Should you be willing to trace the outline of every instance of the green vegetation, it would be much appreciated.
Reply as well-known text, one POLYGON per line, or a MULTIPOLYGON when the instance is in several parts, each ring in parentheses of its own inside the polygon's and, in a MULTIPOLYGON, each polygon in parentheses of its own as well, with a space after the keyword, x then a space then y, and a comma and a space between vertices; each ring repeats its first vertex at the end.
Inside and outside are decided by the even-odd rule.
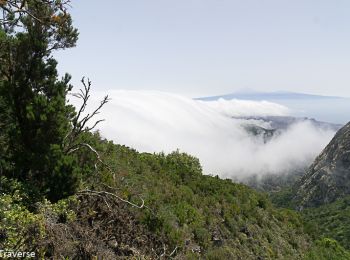
POLYGON ((332 203, 328 204, 315 208, 307 208, 302 211, 302 215, 308 229, 318 237, 327 237, 332 238, 339 242, 342 246, 349 250, 350 248, 350 197, 348 196, 332 203))
POLYGON ((285 187, 287 188, 282 188, 281 190, 277 192, 273 192, 269 193, 269 197, 273 204, 277 207, 292 209, 295 209, 296 207, 296 203, 294 199, 295 195, 295 191, 290 187, 285 187))
MULTIPOLYGON (((306 226, 309 233, 305 232, 303 218, 296 212, 290 209, 279 209, 273 206, 267 196, 244 185, 221 179, 217 176, 204 176, 198 159, 190 155, 176 151, 167 155, 162 153, 157 154, 141 153, 104 139, 86 124, 107 101, 107 96, 93 114, 83 115, 89 98, 90 82, 82 80, 84 88, 78 96, 84 101, 78 112, 65 101, 72 87, 69 83, 70 75, 58 80, 56 68, 57 63, 52 57, 52 51, 73 47, 79 34, 72 26, 72 20, 66 9, 66 3, 59 1, 33 0, 21 1, 9 0, 0 2, 3 17, 0 21, 0 217, 0 249, 20 251, 34 251, 38 259, 112 259, 121 258, 152 259, 166 258, 189 259, 349 259, 349 253, 334 240, 327 238, 319 239, 311 224, 312 211, 305 211, 306 226)), ((345 234, 338 237, 331 233, 319 232, 345 243, 345 234)), ((290 197, 288 193, 278 199, 281 204, 290 197)), ((341 220, 346 215, 337 216, 341 220)))
MULTIPOLYGON (((98 133, 92 134, 84 133, 84 141, 94 144, 104 163, 97 163, 98 169, 86 167, 88 174, 83 176, 78 194, 52 204, 46 200, 35 204, 33 212, 27 210, 23 201, 28 195, 21 183, 3 178, 1 196, 2 207, 6 208, 0 222, 3 238, 1 244, 8 249, 15 245, 22 249, 32 248, 40 256, 57 258, 60 254, 70 258, 78 257, 89 258, 97 255, 109 258, 128 256, 156 258, 163 254, 181 259, 196 259, 200 256, 209 259, 234 259, 238 257, 252 259, 259 257, 266 259, 332 259, 327 256, 334 255, 339 257, 334 259, 347 259, 348 252, 333 240, 329 247, 324 247, 325 240, 314 239, 304 232, 302 218, 293 210, 274 208, 266 196, 244 185, 234 183, 230 180, 223 180, 217 177, 202 175, 201 168, 197 158, 176 151, 168 155, 141 153, 129 148, 101 139, 98 133), (104 196, 103 192, 114 194, 120 197, 104 196), (130 205, 126 201, 141 207, 143 199, 145 206, 140 208, 130 205), (101 192, 95 196, 92 191, 101 192)), ((94 157, 88 159, 95 162, 94 157)))
MULTIPOLYGON (((311 259, 320 259, 318 254, 321 252, 326 257, 323 259, 350 259, 349 253, 350 245, 350 196, 346 196, 333 202, 316 207, 303 208, 300 212, 304 226, 304 230, 315 240, 317 240, 315 246, 307 256, 311 259)), ((271 192, 269 196, 273 204, 277 207, 296 209, 298 204, 295 197, 295 188, 286 187, 278 192, 271 192)))
POLYGON ((3 21, 0 27, 0 102, 2 110, 0 118, 4 118, 1 134, 3 140, 7 140, 6 145, 3 149, 1 158, 2 174, 15 178, 27 184, 32 192, 31 196, 35 201, 43 194, 53 201, 74 193, 77 187, 77 180, 80 173, 74 156, 68 155, 64 149, 65 137, 69 131, 71 122, 74 117, 74 108, 66 104, 66 94, 73 87, 69 84, 70 76, 66 75, 59 80, 56 68, 57 63, 52 57, 52 50, 69 48, 74 46, 78 35, 77 30, 72 27, 72 19, 60 5, 57 1, 47 4, 36 1, 25 1, 25 13, 18 12, 18 1, 4 1, 3 6, 3 21))
POLYGON ((331 260, 346 259, 350 259, 350 252, 341 247, 338 243, 338 242, 332 239, 327 238, 323 238, 323 239, 316 241, 315 245, 306 256, 305 259, 312 260, 331 260))
MULTIPOLYGON (((141 217, 143 223, 154 232, 167 239, 170 248, 178 247, 186 252, 189 251, 192 255, 192 249, 200 248, 201 252, 205 254, 213 255, 212 250, 237 256, 248 257, 252 254, 266 258, 282 258, 282 256, 290 256, 301 257, 309 242, 307 236, 302 235, 302 225, 298 216, 290 211, 273 209, 265 196, 256 192, 244 185, 234 183, 230 180, 222 180, 217 177, 203 176, 197 159, 185 154, 175 152, 168 155, 160 154, 139 154, 124 147, 114 146, 113 153, 109 155, 111 160, 119 163, 120 171, 126 173, 123 177, 123 182, 109 183, 119 189, 129 187, 128 194, 132 198, 131 194, 138 193, 156 215, 146 211, 141 217), (126 153, 128 160, 122 165, 126 153)), ((95 178, 93 183, 97 183, 95 178)))

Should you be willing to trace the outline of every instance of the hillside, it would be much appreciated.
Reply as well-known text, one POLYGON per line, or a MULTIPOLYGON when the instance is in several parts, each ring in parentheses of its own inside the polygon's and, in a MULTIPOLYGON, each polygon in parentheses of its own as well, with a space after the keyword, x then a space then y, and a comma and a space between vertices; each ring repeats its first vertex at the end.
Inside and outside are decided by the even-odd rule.
POLYGON ((350 225, 349 221, 350 217, 349 200, 349 163, 348 159, 349 143, 350 139, 349 130, 350 125, 348 124, 341 128, 328 145, 316 159, 303 176, 296 179, 284 187, 276 192, 270 192, 270 197, 275 206, 293 209, 298 208, 305 224, 305 229, 316 238, 327 237, 334 239, 349 250, 350 240, 350 225))
POLYGON ((339 130, 332 140, 323 151, 316 159, 307 172, 300 181, 299 188, 297 192, 298 200, 300 200, 300 207, 317 206, 332 202, 339 198, 343 197, 346 195, 350 194, 350 123, 349 123, 339 130))
MULTIPOLYGON (((1 188, 2 195, 0 200, 3 211, 0 223, 2 234, 1 247, 7 249, 15 247, 22 250, 34 248, 37 255, 50 259, 56 259, 63 256, 67 259, 91 259, 95 256, 107 259, 142 257, 146 259, 156 259, 160 257, 179 259, 195 259, 202 257, 209 259, 311 259, 316 254, 318 260, 323 255, 316 249, 327 242, 315 242, 303 229, 301 218, 294 211, 274 208, 265 195, 257 192, 246 186, 216 177, 202 175, 201 167, 197 159, 189 155, 177 152, 168 155, 139 153, 134 150, 100 139, 99 134, 84 136, 96 146, 105 164, 98 164, 98 171, 92 171, 83 178, 80 191, 73 196, 53 204, 47 201, 36 203, 33 211, 28 211, 26 203, 27 194, 23 184, 3 178, 1 188)), ((325 251, 346 255, 347 253, 337 246, 325 251)), ((91 165, 86 165, 87 171, 91 165)))
POLYGON ((349 250, 350 248, 350 196, 346 196, 346 197, 339 199, 332 203, 326 204, 319 207, 313 208, 307 208, 302 211, 303 218, 306 224, 307 229, 311 231, 319 237, 328 237, 332 238, 336 240, 343 246, 349 250))

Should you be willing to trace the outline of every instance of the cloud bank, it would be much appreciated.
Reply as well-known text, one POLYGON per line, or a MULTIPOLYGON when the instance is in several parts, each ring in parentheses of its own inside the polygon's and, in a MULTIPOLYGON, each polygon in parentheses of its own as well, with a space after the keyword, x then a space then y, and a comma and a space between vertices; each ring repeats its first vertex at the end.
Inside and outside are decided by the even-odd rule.
MULTIPOLYGON (((305 166, 310 163, 330 140, 334 134, 332 130, 319 129, 307 122, 302 122, 294 125, 265 144, 261 138, 254 138, 241 126, 247 123, 254 123, 265 127, 269 126, 257 120, 252 121, 230 118, 234 116, 251 116, 286 115, 290 112, 287 107, 269 102, 244 101, 240 100, 221 100, 208 102, 195 100, 181 96, 162 92, 140 91, 109 91, 111 100, 103 109, 100 116, 107 120, 101 124, 99 128, 103 136, 120 144, 124 144, 143 152, 170 152, 178 149, 183 152, 189 153, 199 158, 206 174, 217 174, 223 177, 239 178, 254 174, 275 173, 282 173, 296 167, 305 166)), ((96 105, 98 101, 103 95, 102 93, 92 94, 95 100, 90 105, 96 105)))
POLYGON ((266 101, 259 101, 239 100, 235 99, 231 100, 226 100, 222 98, 216 101, 200 101, 224 115, 232 117, 245 116, 285 116, 290 114, 290 110, 286 107, 282 105, 266 101))

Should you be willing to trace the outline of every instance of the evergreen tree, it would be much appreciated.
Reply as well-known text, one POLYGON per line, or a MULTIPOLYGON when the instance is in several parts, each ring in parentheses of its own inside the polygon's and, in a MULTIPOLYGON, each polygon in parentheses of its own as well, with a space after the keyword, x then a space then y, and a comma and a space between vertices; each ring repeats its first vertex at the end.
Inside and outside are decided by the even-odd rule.
POLYGON ((71 127, 71 122, 75 114, 73 107, 66 104, 67 93, 71 90, 70 76, 66 75, 59 81, 56 67, 58 62, 52 57, 52 51, 73 47, 77 41, 78 33, 72 25, 72 20, 62 1, 29 0, 27 1, 0 1, 0 7, 3 11, 3 15, 0 21, 0 104, 2 108, 0 117, 6 118, 5 124, 1 128, 0 140, 4 139, 8 146, 2 148, 2 172, 10 177, 14 177, 28 185, 35 195, 44 195, 54 201, 73 193, 78 185, 79 168, 73 155, 67 155, 64 151, 64 140, 71 127))

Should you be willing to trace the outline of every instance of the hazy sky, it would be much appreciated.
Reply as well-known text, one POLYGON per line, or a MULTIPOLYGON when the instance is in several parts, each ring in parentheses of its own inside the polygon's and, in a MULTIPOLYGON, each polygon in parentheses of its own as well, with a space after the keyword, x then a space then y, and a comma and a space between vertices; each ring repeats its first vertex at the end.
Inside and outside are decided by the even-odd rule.
POLYGON ((72 13, 75 25, 80 31, 80 37, 77 48, 57 53, 60 71, 72 73, 75 84, 84 75, 90 77, 96 90, 119 89, 148 89, 174 92, 193 97, 229 93, 242 88, 251 88, 263 91, 284 90, 331 95, 350 96, 350 0, 189 0, 107 0, 103 1, 81 0, 72 0, 72 13))

